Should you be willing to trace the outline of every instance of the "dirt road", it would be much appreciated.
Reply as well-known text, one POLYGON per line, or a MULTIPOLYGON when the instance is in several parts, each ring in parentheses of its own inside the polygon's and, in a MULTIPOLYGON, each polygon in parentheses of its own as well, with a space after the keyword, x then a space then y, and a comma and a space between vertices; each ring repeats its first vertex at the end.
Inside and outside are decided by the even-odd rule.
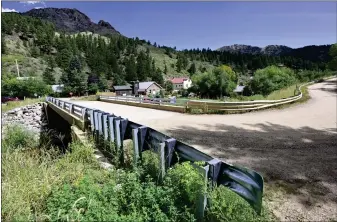
POLYGON ((194 115, 184 114, 99 102, 75 101, 79 104, 113 113, 156 129, 196 147, 212 155, 228 162, 252 168, 263 174, 266 184, 265 200, 272 209, 275 215, 281 220, 313 220, 311 221, 337 219, 337 85, 336 78, 328 81, 310 86, 309 91, 311 98, 307 103, 296 105, 280 110, 276 109, 244 114, 226 115, 194 115))

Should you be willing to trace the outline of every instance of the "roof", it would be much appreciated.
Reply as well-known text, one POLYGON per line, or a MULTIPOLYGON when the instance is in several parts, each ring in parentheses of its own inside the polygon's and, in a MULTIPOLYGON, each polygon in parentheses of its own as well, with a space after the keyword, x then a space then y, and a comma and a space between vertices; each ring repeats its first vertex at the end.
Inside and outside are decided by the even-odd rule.
POLYGON ((176 78, 176 77, 169 80, 174 84, 181 84, 185 81, 189 79, 189 78, 182 77, 176 78))
POLYGON ((159 88, 162 88, 160 85, 155 82, 151 81, 152 82, 139 82, 139 87, 138 91, 143 91, 149 88, 152 84, 156 84, 159 88))
POLYGON ((245 87, 246 86, 243 86, 237 85, 235 89, 234 88, 233 92, 238 92, 236 93, 240 92, 244 92, 243 91, 245 87))
POLYGON ((112 87, 116 90, 132 90, 131 86, 129 85, 121 85, 119 86, 114 86, 112 87))

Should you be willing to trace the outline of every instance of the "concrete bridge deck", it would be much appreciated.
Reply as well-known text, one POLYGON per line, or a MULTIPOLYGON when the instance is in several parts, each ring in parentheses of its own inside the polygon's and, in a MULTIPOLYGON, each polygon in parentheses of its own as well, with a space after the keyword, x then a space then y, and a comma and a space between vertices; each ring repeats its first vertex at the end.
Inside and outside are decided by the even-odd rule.
POLYGON ((298 220, 298 215, 307 220, 325 220, 333 215, 337 218, 337 180, 337 99, 337 78, 309 86, 310 100, 304 104, 300 104, 281 110, 275 109, 243 114, 227 115, 191 115, 151 109, 94 101, 71 101, 76 104, 105 111, 119 115, 132 121, 151 127, 197 148, 211 155, 231 163, 243 165, 261 172, 269 184, 281 184, 286 183, 287 189, 295 191, 287 194, 286 203, 283 198, 279 198, 279 202, 273 202, 278 208, 275 213, 282 220, 298 220))

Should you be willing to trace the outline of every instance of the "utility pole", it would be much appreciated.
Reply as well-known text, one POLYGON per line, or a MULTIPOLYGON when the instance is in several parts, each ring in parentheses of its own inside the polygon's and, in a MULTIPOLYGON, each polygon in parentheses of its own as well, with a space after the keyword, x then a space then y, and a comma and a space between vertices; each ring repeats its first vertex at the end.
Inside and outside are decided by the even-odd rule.
POLYGON ((20 77, 19 71, 19 67, 18 64, 17 59, 15 59, 16 63, 16 65, 18 77, 20 77))

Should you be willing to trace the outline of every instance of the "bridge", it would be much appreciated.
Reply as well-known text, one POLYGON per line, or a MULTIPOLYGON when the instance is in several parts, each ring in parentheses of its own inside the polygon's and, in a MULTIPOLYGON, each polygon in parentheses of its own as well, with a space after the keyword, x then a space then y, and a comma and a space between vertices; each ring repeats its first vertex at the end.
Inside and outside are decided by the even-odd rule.
MULTIPOLYGON (((336 78, 309 86, 310 100, 304 104, 297 104, 282 110, 276 109, 241 114, 223 115, 192 115, 110 103, 95 101, 80 101, 61 99, 59 103, 68 102, 78 106, 109 113, 113 113, 141 126, 146 126, 170 138, 174 138, 185 143, 189 148, 206 155, 223 163, 241 165, 261 172, 268 182, 274 182, 283 181, 288 182, 300 180, 302 184, 309 183, 321 189, 329 187, 329 192, 326 193, 328 199, 333 196, 337 196, 337 184, 335 178, 337 178, 337 159, 335 151, 337 144, 337 127, 336 78)), ((305 187, 299 191, 310 192, 313 187, 305 187)), ((332 209, 336 207, 334 202, 332 209)))

